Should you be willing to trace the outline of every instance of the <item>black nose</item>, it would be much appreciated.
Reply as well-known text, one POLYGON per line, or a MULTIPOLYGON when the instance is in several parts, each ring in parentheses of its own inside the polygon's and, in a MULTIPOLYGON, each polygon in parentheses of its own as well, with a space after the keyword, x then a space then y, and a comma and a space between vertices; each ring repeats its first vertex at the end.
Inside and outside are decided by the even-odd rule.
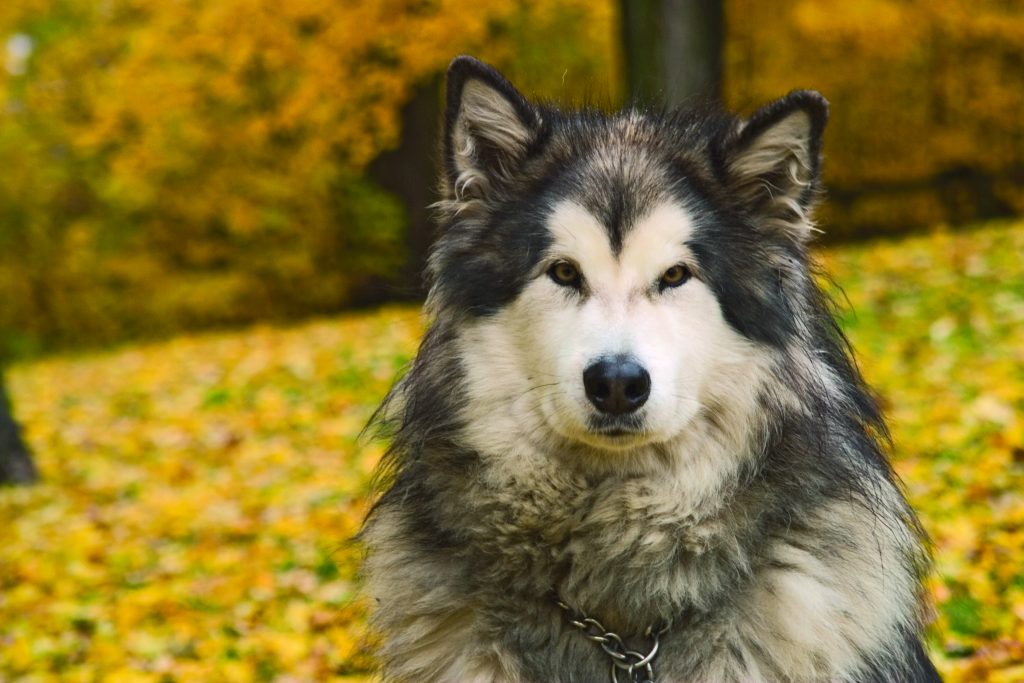
POLYGON ((600 412, 613 415, 623 415, 635 411, 647 401, 650 393, 650 377, 647 371, 635 361, 625 356, 618 356, 599 361, 586 368, 583 374, 584 387, 588 398, 600 412))

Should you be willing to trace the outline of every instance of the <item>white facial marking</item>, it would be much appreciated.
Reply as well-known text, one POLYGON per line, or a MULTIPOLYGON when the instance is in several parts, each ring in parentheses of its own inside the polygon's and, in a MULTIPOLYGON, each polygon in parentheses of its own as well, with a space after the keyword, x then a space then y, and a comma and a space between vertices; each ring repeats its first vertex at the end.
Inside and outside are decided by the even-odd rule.
MULTIPOLYGON (((695 426, 700 412, 752 411, 765 355, 727 324, 713 291, 696 276, 677 287, 660 289, 659 281, 667 269, 681 263, 697 273, 698 265, 686 244, 695 229, 689 213, 676 202, 661 202, 629 228, 619 253, 612 248, 606 228, 583 206, 566 200, 553 209, 547 224, 553 239, 534 276, 514 302, 493 317, 475 323, 463 336, 465 364, 472 398, 471 439, 484 452, 523 451, 523 441, 532 442, 531 453, 549 450, 554 441, 605 451, 634 453, 651 447, 695 449, 707 439, 730 440, 729 448, 740 451, 745 434, 711 434, 708 425, 695 426), (595 424, 604 417, 587 397, 582 373, 599 359, 627 355, 650 374, 650 394, 643 406, 629 417, 638 427, 617 436, 602 434, 595 424), (551 265, 562 260, 576 264, 584 280, 581 293, 555 282, 546 274, 551 265), (495 442, 496 434, 519 441, 520 446, 495 442)), ((691 460, 689 466, 718 474, 723 464, 691 460)))

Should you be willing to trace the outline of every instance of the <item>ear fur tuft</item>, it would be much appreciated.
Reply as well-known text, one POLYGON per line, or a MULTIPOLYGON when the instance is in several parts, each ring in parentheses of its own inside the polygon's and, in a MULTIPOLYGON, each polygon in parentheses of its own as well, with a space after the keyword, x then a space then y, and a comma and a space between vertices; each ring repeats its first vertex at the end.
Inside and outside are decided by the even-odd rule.
POLYGON ((450 64, 447 75, 444 144, 444 174, 443 181, 446 196, 456 203, 484 198, 493 187, 507 180, 523 160, 536 137, 540 124, 540 116, 522 94, 517 90, 494 68, 469 56, 459 56, 450 64))
POLYGON ((828 115, 828 103, 818 92, 798 90, 761 108, 742 124, 727 143, 724 155, 725 172, 728 185, 738 200, 752 213, 762 219, 766 228, 777 230, 800 242, 806 241, 814 229, 811 214, 820 189, 821 141, 828 115))

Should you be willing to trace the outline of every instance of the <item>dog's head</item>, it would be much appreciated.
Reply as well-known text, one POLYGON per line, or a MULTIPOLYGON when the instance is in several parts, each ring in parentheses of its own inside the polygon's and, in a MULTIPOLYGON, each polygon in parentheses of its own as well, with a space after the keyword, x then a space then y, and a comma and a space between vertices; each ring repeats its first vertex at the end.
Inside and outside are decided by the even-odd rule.
POLYGON ((515 427, 532 438, 548 437, 600 451, 631 451, 672 441, 698 423, 720 421, 723 414, 759 401, 766 364, 802 339, 800 303, 812 286, 805 247, 813 229, 810 214, 819 189, 819 146, 827 115, 827 102, 817 93, 797 90, 744 120, 716 111, 654 113, 632 110, 610 115, 592 111, 565 112, 530 102, 497 72, 473 58, 459 57, 448 72, 441 210, 442 233, 430 262, 432 312, 459 320, 458 354, 465 375, 469 421, 484 424, 481 440, 515 427))

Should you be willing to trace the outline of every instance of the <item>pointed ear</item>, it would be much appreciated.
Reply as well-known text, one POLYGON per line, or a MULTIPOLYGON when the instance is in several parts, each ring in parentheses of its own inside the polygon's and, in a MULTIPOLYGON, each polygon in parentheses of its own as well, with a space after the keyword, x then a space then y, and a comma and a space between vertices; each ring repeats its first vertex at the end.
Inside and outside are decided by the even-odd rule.
POLYGON ((446 89, 447 97, 444 140, 444 156, 445 172, 443 182, 448 196, 458 201, 485 197, 492 188, 507 180, 524 159, 531 144, 537 139, 540 125, 540 116, 520 92, 493 68, 471 57, 461 56, 454 59, 448 69, 446 89))
POLYGON ((808 240, 813 229, 812 212, 820 191, 820 159, 821 139, 828 116, 828 103, 819 93, 812 91, 795 91, 757 111, 739 129, 727 144, 724 153, 725 174, 730 191, 752 214, 759 217, 766 228, 779 231, 800 242, 808 240))

